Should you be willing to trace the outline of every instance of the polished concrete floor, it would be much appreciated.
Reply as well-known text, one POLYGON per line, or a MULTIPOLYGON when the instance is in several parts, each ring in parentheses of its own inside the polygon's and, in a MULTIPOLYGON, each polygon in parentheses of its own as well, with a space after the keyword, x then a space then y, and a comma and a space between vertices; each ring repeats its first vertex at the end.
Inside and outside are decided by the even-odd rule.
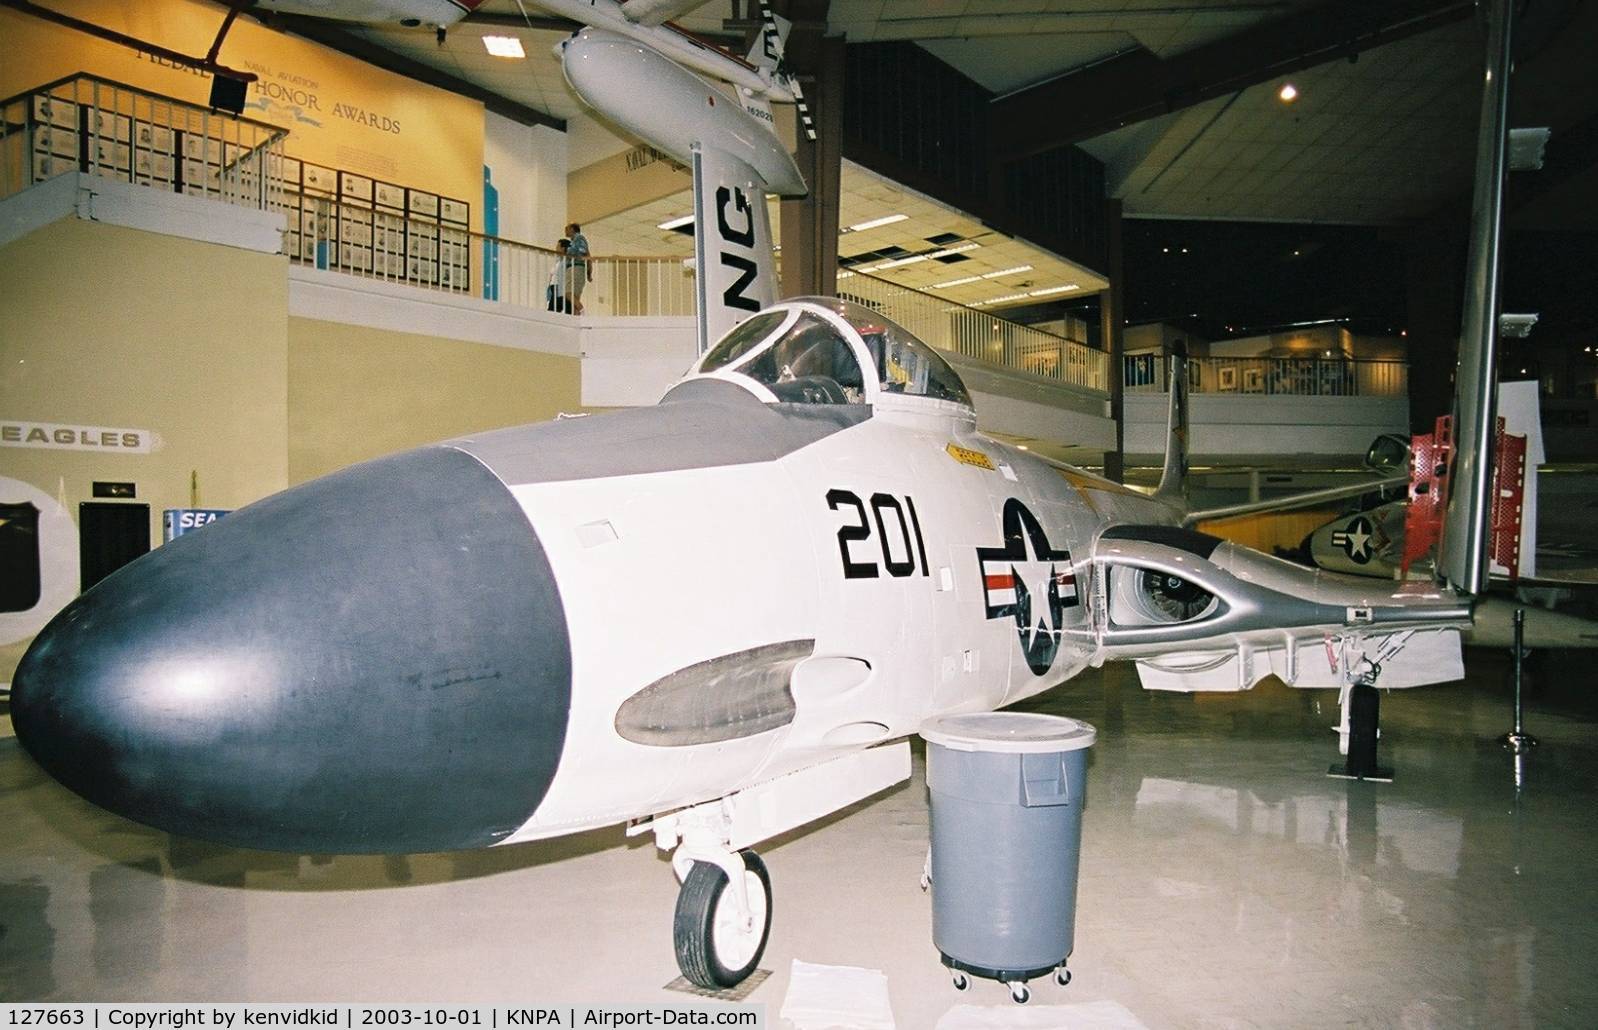
MULTIPOLYGON (((1180 696, 1143 693, 1126 667, 1086 675, 1029 707, 1085 718, 1100 728, 1090 773, 1072 986, 1038 985, 1031 1006, 1115 1000, 1149 1027, 1509 1027, 1598 1025, 1598 705, 1589 655, 1550 655, 1527 724, 1543 741, 1520 769, 1492 740, 1509 726, 1502 655, 1469 651, 1467 684, 1391 693, 1384 700, 1384 757, 1399 773, 1389 786, 1326 779, 1335 752, 1333 695, 1266 683, 1247 695, 1180 696)), ((245 852, 171 838, 96 810, 44 777, 0 723, 0 1000, 429 1001, 660 1001, 676 973, 669 936, 676 886, 664 859, 616 830, 487 852, 390 858, 326 858, 245 852)), ((926 843, 927 803, 919 768, 910 785, 763 849, 774 882, 776 917, 764 965, 774 974, 753 993, 776 1027, 792 959, 884 970, 900 1028, 929 1028, 958 1003, 1010 1007, 1006 991, 990 982, 954 993, 930 942, 929 900, 917 887, 926 843)))

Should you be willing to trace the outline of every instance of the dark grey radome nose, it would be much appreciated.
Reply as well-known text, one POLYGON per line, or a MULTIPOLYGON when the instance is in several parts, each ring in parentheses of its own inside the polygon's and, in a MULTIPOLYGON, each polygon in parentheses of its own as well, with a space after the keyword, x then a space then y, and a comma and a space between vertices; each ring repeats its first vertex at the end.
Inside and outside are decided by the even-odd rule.
POLYGON ((268 498, 157 549, 102 581, 63 611, 35 640, 14 676, 11 713, 19 741, 49 773, 85 798, 124 816, 175 833, 249 847, 332 853, 414 852, 483 846, 501 840, 532 815, 553 778, 565 737, 571 690, 570 644, 562 604, 542 546, 507 488, 473 457, 449 447, 431 447, 359 465, 268 498))

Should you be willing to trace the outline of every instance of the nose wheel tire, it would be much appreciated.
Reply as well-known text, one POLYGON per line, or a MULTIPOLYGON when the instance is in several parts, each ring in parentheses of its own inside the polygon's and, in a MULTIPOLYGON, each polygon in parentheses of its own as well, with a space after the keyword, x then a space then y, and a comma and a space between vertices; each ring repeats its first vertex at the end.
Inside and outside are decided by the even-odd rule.
POLYGON ((748 850, 739 853, 745 866, 744 878, 749 901, 748 919, 742 918, 726 872, 714 864, 696 861, 682 884, 675 911, 673 937, 679 969, 690 982, 709 989, 724 989, 737 985, 755 970, 768 940, 771 920, 771 892, 768 871, 756 853, 748 850))

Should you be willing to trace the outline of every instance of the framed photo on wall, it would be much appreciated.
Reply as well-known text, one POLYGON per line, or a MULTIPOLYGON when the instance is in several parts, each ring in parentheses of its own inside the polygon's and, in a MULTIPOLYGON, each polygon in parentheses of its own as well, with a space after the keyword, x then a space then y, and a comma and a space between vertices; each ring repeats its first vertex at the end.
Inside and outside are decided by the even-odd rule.
POLYGON ((1264 370, 1259 368, 1247 368, 1242 371, 1242 386, 1243 392, 1259 393, 1264 391, 1264 370))
POLYGON ((1235 392, 1238 388, 1238 369, 1234 366, 1228 365, 1220 367, 1217 371, 1217 384, 1218 390, 1223 391, 1235 392))

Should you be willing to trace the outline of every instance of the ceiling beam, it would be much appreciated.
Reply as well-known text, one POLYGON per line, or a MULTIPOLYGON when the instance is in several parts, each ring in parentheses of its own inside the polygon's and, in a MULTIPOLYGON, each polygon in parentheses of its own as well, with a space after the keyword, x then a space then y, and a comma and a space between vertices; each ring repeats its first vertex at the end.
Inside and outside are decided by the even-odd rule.
POLYGON ((1231 36, 1163 60, 1142 47, 993 100, 989 130, 997 160, 1008 161, 1087 139, 1132 123, 1177 110, 1287 74, 1399 40, 1468 17, 1476 7, 1472 0, 1329 0, 1301 12, 1245 29, 1231 36))
MULTIPOLYGON (((478 85, 389 50, 322 19, 276 12, 259 18, 263 23, 300 36, 380 68, 482 103, 487 110, 526 125, 541 125, 565 132, 566 120, 512 100, 478 85)), ((258 16, 266 13, 251 11, 258 16)))

